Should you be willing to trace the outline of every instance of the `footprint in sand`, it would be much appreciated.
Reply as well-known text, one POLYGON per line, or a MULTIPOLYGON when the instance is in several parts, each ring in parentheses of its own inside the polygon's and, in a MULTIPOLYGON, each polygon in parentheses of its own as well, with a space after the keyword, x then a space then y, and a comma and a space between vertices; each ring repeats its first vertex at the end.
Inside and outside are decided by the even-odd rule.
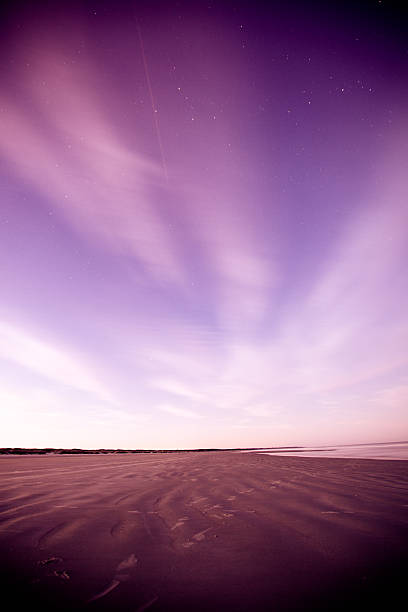
POLYGON ((116 572, 120 572, 125 569, 129 569, 137 564, 138 561, 133 552, 129 557, 123 560, 117 567, 116 572))
POLYGON ((70 576, 66 570, 55 570, 53 573, 53 575, 63 580, 69 580, 70 578, 70 576))
POLYGON ((138 561, 133 552, 131 555, 118 564, 114 577, 110 584, 102 591, 89 599, 87 603, 90 603, 101 598, 105 596, 118 586, 122 582, 127 581, 130 577, 128 573, 123 573, 123 572, 132 568, 137 565, 138 561))
MULTIPOLYGON (((62 563, 63 559, 59 557, 50 557, 50 558, 38 561, 38 565, 43 568, 46 569, 51 565, 58 563, 62 563)), ((51 573, 47 573, 46 576, 53 576, 61 579, 66 581, 70 579, 70 575, 68 574, 67 570, 63 569, 56 569, 51 573)), ((40 582, 40 579, 37 579, 36 582, 40 582)))
POLYGON ((50 558, 43 560, 38 561, 38 565, 41 566, 46 566, 50 564, 62 562, 63 560, 62 558, 56 557, 50 557, 50 558))

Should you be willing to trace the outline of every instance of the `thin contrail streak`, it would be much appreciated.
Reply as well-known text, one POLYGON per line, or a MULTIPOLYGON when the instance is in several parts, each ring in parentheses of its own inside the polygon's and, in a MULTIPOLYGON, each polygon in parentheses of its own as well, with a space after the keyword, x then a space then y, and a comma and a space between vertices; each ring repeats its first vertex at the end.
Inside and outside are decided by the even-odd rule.
POLYGON ((163 170, 165 177, 166 181, 168 181, 168 176, 167 165, 165 159, 163 146, 157 114, 154 99, 150 76, 147 63, 142 36, 140 25, 136 22, 138 33, 140 45, 144 68, 146 80, 150 97, 151 104, 152 108, 153 119, 160 151, 163 170))

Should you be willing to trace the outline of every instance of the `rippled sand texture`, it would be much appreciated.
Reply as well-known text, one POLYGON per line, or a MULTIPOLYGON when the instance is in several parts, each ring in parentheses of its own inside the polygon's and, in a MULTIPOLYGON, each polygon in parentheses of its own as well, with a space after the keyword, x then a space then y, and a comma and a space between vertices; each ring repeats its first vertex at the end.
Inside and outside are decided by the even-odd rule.
POLYGON ((0 545, 3 598, 9 593, 15 606, 28 600, 30 608, 41 603, 43 610, 110 610, 135 612, 145 610, 288 610, 365 609, 366 605, 391 607, 402 590, 402 571, 408 559, 408 462, 341 459, 290 458, 228 452, 209 453, 76 456, 0 457, 1 506, 0 545))

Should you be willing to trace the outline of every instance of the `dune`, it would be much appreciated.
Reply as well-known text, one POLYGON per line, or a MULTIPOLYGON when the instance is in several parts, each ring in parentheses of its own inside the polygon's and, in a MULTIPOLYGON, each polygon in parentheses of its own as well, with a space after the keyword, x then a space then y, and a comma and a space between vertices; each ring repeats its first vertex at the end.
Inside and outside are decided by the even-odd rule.
POLYGON ((0 461, 0 543, 2 600, 9 597, 15 607, 28 605, 43 610, 110 610, 114 611, 215 610, 329 610, 391 608, 404 592, 404 571, 408 558, 408 462, 358 459, 286 457, 234 452, 183 453, 157 454, 1 456, 0 461))

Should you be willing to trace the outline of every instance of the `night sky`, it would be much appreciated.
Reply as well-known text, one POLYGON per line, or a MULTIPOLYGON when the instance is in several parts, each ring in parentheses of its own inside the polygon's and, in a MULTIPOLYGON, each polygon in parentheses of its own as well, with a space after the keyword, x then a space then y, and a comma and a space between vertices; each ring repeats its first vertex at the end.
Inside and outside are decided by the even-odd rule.
POLYGON ((406 16, 394 2, 208 2, 150 2, 14 3, 2 9, 0 31, 0 403, 2 414, 0 446, 147 448, 246 447, 294 444, 351 443, 408 439, 408 41, 406 16))

